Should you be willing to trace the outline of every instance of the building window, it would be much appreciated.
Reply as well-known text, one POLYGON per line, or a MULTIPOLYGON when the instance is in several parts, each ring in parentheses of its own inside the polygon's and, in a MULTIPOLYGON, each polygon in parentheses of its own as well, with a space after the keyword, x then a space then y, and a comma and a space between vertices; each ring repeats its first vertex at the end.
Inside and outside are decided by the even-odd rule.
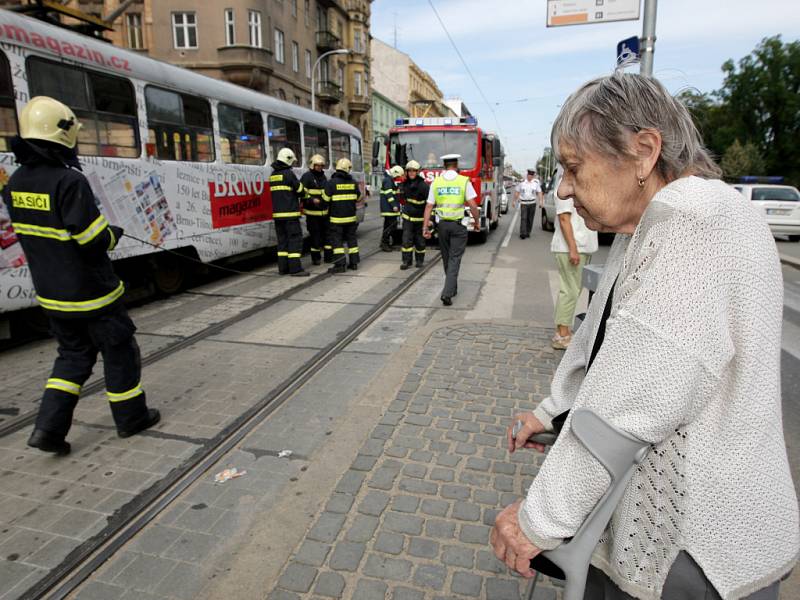
POLYGON ((295 73, 299 72, 299 47, 298 43, 293 41, 292 44, 292 68, 295 73))
POLYGON ((310 0, 304 0, 304 16, 305 26, 308 27, 310 26, 310 0))
POLYGON ((323 7, 318 4, 317 7, 317 31, 327 31, 327 14, 324 7, 323 7))
POLYGON ((251 46, 256 47, 262 47, 261 11, 249 10, 248 13, 249 41, 251 46))
POLYGON ((183 94, 147 85, 145 92, 148 126, 148 140, 147 147, 148 155, 155 156, 160 159, 169 160, 203 162, 214 162, 214 147, 211 108, 207 100, 188 94, 183 94))
POLYGON ((225 9, 224 14, 225 29, 226 39, 226 45, 231 46, 235 44, 235 32, 234 9, 225 9))
POLYGON ((294 101, 296 105, 300 106, 301 104, 301 100, 300 96, 296 95, 294 97, 294 101))
POLYGON ((354 92, 356 96, 362 96, 362 75, 360 72, 356 72, 354 78, 354 92))
POLYGON ((361 30, 354 30, 354 44, 353 48, 355 53, 363 53, 364 51, 362 40, 362 34, 361 30))
POLYGON ((284 45, 284 33, 278 29, 274 29, 274 54, 275 60, 280 64, 285 64, 284 45))
POLYGON ((133 49, 144 49, 142 30, 141 13, 128 13, 126 16, 126 21, 128 40, 128 46, 133 49))
POLYGON ((292 16, 296 18, 297 16, 297 0, 290 0, 290 4, 291 12, 292 16))
POLYGON ((310 50, 305 50, 305 65, 306 77, 310 79, 312 74, 312 56, 310 50))
POLYGON ((218 107, 218 112, 222 158, 225 163, 256 165, 263 165, 265 161, 263 130, 263 122, 260 113, 220 103, 218 107))
POLYGON ((172 14, 173 27, 174 47, 177 49, 197 49, 197 27, 196 16, 194 12, 176 12, 172 14))
POLYGON ((337 83, 341 86, 345 85, 344 84, 344 69, 340 64, 337 69, 337 83))

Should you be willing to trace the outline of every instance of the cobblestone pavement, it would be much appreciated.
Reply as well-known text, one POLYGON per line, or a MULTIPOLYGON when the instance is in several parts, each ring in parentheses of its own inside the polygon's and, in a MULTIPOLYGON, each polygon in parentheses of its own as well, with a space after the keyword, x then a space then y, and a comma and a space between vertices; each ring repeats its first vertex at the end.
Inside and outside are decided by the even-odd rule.
MULTIPOLYGON (((505 448, 505 428, 515 410, 531 410, 545 396, 560 355, 550 349, 549 330, 531 326, 482 323, 449 324, 434 331, 396 395, 367 440, 284 567, 267 600, 295 600, 310 598, 343 598, 357 600, 440 600, 458 598, 484 598, 490 600, 519 600, 527 590, 528 582, 511 574, 493 555, 488 544, 489 531, 499 510, 524 495, 544 456, 527 451, 510 456, 505 448)), ((538 584, 534 599, 557 599, 559 588, 547 580, 538 584)))

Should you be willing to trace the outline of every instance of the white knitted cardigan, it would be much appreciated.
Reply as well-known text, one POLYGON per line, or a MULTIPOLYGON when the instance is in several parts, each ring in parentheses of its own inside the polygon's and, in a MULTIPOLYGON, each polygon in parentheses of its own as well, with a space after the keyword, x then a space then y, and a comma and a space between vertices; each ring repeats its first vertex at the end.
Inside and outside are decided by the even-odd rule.
MULTIPOLYGON (((641 600, 659 599, 670 566, 681 549, 691 554, 724 600, 741 598, 779 579, 793 567, 800 547, 797 500, 789 469, 782 427, 779 367, 783 286, 776 247, 765 221, 740 194, 720 181, 687 177, 671 183, 655 195, 633 235, 618 235, 585 322, 576 333, 555 374, 550 393, 534 413, 549 429, 551 418, 571 408, 589 407, 632 435, 652 443, 652 450, 633 478, 592 561, 624 591, 641 600), (606 300, 618 276, 603 344, 589 373, 585 371, 606 300)), ((608 475, 571 433, 568 419, 519 510, 520 526, 539 548, 551 549, 573 534, 608 486, 608 475)))

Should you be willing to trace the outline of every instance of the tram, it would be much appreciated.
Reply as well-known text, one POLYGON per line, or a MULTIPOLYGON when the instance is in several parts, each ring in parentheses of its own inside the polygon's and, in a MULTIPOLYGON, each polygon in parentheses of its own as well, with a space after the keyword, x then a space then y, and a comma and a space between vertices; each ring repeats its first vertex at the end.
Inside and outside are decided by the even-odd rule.
MULTIPOLYGON (((298 158, 297 177, 314 153, 325 156, 329 167, 342 157, 350 158, 364 198, 364 180, 361 132, 344 121, 230 83, 224 82, 5 10, 0 10, 0 190, 16 167, 9 143, 18 132, 17 114, 32 96, 53 96, 71 107, 82 123, 78 146, 81 163, 100 209, 110 223, 124 228, 127 235, 112 253, 112 259, 150 270, 152 280, 160 291, 177 291, 185 270, 174 252, 208 262, 244 255, 275 245, 269 177, 271 164, 281 147, 291 147, 298 158)), ((0 199, 0 314, 35 306, 36 300, 25 257, 0 199)))

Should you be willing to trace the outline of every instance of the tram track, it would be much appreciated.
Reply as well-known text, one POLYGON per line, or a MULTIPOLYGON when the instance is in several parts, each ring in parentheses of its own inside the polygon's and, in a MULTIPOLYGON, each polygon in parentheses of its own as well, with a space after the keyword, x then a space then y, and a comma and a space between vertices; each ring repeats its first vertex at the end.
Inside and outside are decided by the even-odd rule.
MULTIPOLYGON (((142 357, 142 368, 146 367, 156 363, 174 354, 179 351, 215 335, 229 327, 254 315, 334 275, 327 272, 322 272, 295 286, 271 298, 267 299, 228 318, 223 321, 210 325, 191 335, 174 341, 142 357)), ((0 438, 5 437, 33 424, 38 413, 38 409, 27 411, 0 424, 0 438)), ((81 392, 83 397, 105 390, 105 381, 102 377, 97 380, 83 386, 81 392)), ((189 289, 185 294, 198 296, 227 298, 236 297, 247 297, 240 294, 211 294, 199 292, 193 292, 189 289)), ((242 273, 242 282, 259 275, 252 273, 242 273)), ((381 229, 379 225, 365 230, 362 235, 381 229)), ((381 251, 377 249, 363 256, 366 259, 377 254, 381 251)))
MULTIPOLYGON (((360 318, 346 329, 338 338, 319 351, 214 437, 209 440, 186 461, 136 497, 118 511, 103 530, 76 548, 59 564, 21 596, 24 600, 43 599, 53 600, 67 598, 94 572, 168 507, 248 435, 304 386, 318 371, 332 360, 383 314, 398 298, 422 278, 441 258, 437 255, 389 291, 360 318)), ((180 342, 182 349, 213 334, 208 331, 218 332, 258 312, 254 306, 243 313, 209 328, 180 342)), ((330 276, 324 273, 288 292, 295 293, 330 276)), ((278 300, 272 299, 259 306, 261 311, 278 300)), ((177 351, 176 346, 171 346, 169 355, 177 351)))

